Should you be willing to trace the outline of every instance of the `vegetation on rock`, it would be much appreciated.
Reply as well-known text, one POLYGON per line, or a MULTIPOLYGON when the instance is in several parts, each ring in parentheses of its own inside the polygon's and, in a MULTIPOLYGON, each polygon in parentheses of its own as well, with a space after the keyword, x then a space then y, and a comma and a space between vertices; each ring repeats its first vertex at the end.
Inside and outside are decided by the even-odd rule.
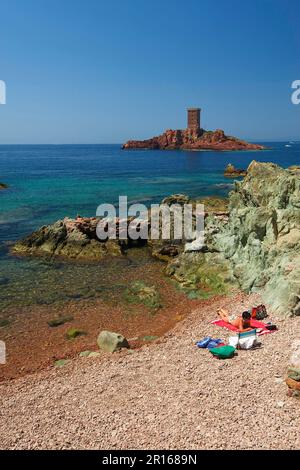
POLYGON ((56 366, 54 367, 62 367, 72 362, 71 361, 70 359, 60 359, 56 361, 55 361, 54 365, 56 366))
POLYGON ((0 328, 5 327, 9 325, 11 323, 9 319, 3 318, 1 319, 0 320, 0 328))
POLYGON ((66 333, 67 340, 68 339, 74 339, 79 336, 82 336, 87 334, 86 332, 79 329, 72 327, 74 328, 70 328, 66 333))
POLYGON ((155 286, 148 286, 142 281, 135 281, 126 289, 125 294, 125 298, 127 302, 135 304, 142 304, 152 309, 157 309, 162 307, 160 296, 158 291, 155 286))

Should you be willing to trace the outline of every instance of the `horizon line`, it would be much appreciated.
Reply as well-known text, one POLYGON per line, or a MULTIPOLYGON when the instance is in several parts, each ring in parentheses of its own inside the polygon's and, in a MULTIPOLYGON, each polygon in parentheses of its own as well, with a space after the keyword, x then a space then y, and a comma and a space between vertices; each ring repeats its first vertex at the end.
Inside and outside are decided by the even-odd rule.
MULTIPOLYGON (((64 142, 66 143, 0 143, 0 146, 15 145, 25 146, 26 145, 51 145, 55 146, 66 145, 123 145, 124 142, 116 142, 118 143, 110 142, 86 142, 68 143, 64 142)), ((247 139, 248 142, 257 142, 264 143, 271 142, 269 143, 276 142, 289 142, 293 141, 296 142, 300 142, 300 137, 296 138, 291 138, 275 140, 268 139, 264 140, 258 139, 247 139)))

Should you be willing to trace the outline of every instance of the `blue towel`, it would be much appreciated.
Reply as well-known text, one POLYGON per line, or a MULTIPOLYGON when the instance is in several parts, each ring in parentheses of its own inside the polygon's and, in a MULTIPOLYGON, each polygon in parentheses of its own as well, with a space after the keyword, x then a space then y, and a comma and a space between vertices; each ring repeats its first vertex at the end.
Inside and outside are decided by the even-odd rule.
POLYGON ((208 343, 207 348, 210 349, 217 347, 219 344, 223 342, 221 339, 213 339, 208 343))
POLYGON ((213 338, 209 337, 205 337, 205 338, 198 342, 196 342, 196 346, 199 348, 207 348, 207 346, 211 340, 213 338))
POLYGON ((211 349, 217 347, 220 343, 224 342, 220 339, 215 339, 210 337, 206 337, 200 341, 196 343, 196 346, 199 348, 204 348, 211 349))

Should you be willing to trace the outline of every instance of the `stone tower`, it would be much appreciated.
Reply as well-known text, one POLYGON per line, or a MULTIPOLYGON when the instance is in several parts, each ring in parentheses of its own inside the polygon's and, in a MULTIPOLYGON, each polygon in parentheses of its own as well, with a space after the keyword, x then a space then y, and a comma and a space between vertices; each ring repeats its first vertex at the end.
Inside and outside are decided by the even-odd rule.
POLYGON ((200 130, 200 115, 201 109, 199 108, 188 108, 187 111, 187 119, 188 129, 199 132, 200 130))

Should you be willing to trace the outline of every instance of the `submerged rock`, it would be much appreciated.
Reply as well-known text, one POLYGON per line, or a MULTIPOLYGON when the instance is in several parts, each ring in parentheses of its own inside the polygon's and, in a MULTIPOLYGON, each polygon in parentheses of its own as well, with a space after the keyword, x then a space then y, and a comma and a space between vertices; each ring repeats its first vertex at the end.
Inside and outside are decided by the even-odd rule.
POLYGON ((7 189, 8 187, 8 185, 4 183, 1 183, 0 181, 0 190, 7 189))
POLYGON ((60 359, 56 361, 55 360, 54 366, 57 367, 63 367, 71 363, 72 361, 69 359, 60 359))
POLYGON ((155 286, 148 286, 142 281, 135 281, 127 288, 125 292, 125 296, 126 300, 130 303, 137 304, 143 304, 150 308, 157 309, 161 307, 160 295, 158 291, 155 286))
POLYGON ((50 327, 56 327, 64 324, 68 322, 70 322, 74 319, 73 316, 67 316, 63 317, 58 317, 48 321, 49 322, 47 322, 50 327))
POLYGON ((83 336, 87 334, 86 332, 76 328, 70 328, 66 333, 67 340, 68 339, 74 339, 79 336, 83 336))
POLYGON ((0 328, 5 327, 9 325, 10 325, 11 321, 9 319, 5 318, 0 318, 0 328))
POLYGON ((125 348, 129 349, 130 347, 128 342, 126 338, 120 334, 118 333, 103 330, 99 335, 97 339, 97 343, 100 349, 101 349, 107 352, 115 352, 123 348, 125 348))
POLYGON ((0 277, 0 285, 5 285, 9 283, 9 278, 5 277, 0 277))

